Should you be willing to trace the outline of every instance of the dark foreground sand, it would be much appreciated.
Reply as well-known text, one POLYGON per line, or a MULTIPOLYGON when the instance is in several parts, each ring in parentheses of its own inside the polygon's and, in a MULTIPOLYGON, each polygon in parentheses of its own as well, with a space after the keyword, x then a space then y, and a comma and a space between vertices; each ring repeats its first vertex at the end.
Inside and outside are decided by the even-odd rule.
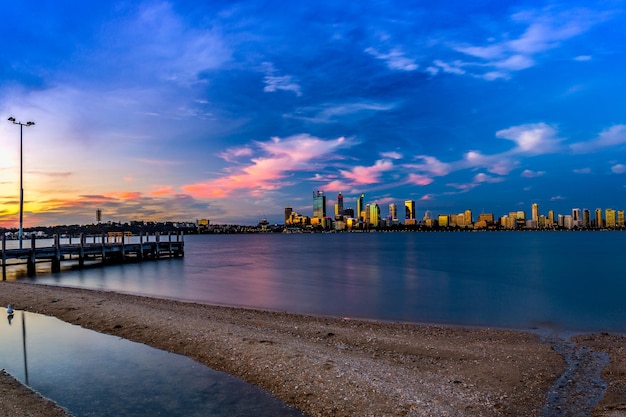
MULTIPOLYGON (((564 359, 536 335, 511 331, 428 326, 308 316, 237 308, 218 307, 105 292, 53 287, 16 282, 1 282, 0 287, 0 305, 13 304, 14 308, 56 316, 65 321, 190 357, 215 369, 227 372, 259 386, 311 416, 540 416, 549 388, 565 369, 564 359)), ((579 336, 578 342, 596 350, 607 352, 612 361, 602 374, 610 387, 593 416, 626 416, 626 356, 625 339, 616 335, 579 336)), ((40 413, 30 401, 13 393, 12 379, 0 378, 0 416, 57 416, 52 411, 40 413), (15 412, 17 403, 22 412, 15 412)))

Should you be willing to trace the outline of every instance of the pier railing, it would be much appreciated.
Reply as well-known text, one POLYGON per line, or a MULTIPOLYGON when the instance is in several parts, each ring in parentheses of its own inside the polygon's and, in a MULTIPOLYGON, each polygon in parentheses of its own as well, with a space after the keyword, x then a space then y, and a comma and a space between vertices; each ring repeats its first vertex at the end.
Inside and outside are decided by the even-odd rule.
POLYGON ((51 272, 60 272, 62 261, 78 261, 78 267, 84 267, 86 261, 98 261, 102 264, 120 263, 134 261, 139 262, 150 259, 158 259, 184 256, 184 237, 182 233, 170 233, 163 235, 157 233, 153 235, 144 234, 134 235, 122 232, 88 236, 81 233, 78 237, 70 237, 63 239, 67 242, 61 243, 61 237, 57 235, 52 236, 53 244, 49 246, 37 247, 37 239, 31 235, 30 247, 21 249, 7 248, 7 238, 3 235, 0 261, 2 270, 2 279, 7 280, 7 268, 26 264, 27 276, 32 277, 36 276, 37 271, 36 264, 49 261, 51 272))

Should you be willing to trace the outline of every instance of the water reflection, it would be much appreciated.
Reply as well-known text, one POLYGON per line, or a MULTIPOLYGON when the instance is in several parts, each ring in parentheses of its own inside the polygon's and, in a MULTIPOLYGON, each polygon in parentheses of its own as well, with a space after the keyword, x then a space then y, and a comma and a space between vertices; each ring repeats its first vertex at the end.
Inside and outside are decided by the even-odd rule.
POLYGON ((18 311, 15 316, 22 316, 22 320, 4 321, 0 324, 0 367, 45 396, 55 401, 75 416, 194 416, 303 416, 298 412, 289 408, 266 392, 229 375, 212 370, 185 357, 151 348, 147 346, 95 332, 65 323, 53 317, 18 311))

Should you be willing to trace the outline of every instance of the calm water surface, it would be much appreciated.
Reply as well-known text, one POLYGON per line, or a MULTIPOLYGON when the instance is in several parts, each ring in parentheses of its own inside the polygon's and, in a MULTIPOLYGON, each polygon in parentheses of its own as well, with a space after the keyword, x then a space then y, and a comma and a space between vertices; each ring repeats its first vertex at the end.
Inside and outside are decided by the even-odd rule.
POLYGON ((52 317, 18 311, 9 323, 5 308, 0 308, 0 367, 45 396, 52 399, 78 417, 105 416, 128 417, 152 416, 183 417, 261 416, 304 417, 301 413, 287 406, 261 389, 224 373, 215 371, 188 358, 65 323, 52 317))
POLYGON ((41 275, 35 279, 39 283, 107 290, 216 304, 233 305, 294 312, 405 321, 518 328, 552 328, 556 330, 626 332, 626 265, 621 254, 626 246, 626 232, 509 232, 441 233, 382 233, 263 235, 215 235, 185 236, 185 258, 41 275))

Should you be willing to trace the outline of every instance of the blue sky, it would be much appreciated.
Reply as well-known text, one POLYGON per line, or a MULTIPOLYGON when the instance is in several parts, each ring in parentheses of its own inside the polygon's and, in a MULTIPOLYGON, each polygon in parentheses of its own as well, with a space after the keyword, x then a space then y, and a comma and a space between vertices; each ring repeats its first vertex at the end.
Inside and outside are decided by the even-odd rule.
MULTIPOLYGON (((346 207, 354 206, 355 197, 365 192, 367 203, 378 203, 386 216, 388 203, 414 199, 419 212, 456 213, 467 209, 501 215, 539 203, 542 212, 569 213, 572 207, 626 209, 626 115, 623 104, 626 91, 625 21, 623 1, 573 2, 444 2, 282 2, 266 1, 222 2, 103 2, 92 4, 64 0, 19 2, 4 10, 0 27, 4 50, 0 60, 0 116, 37 124, 24 129, 25 225, 94 223, 96 208, 102 209, 105 221, 210 219, 217 223, 256 223, 262 217, 278 223, 287 204, 303 214, 312 215, 312 190, 326 191, 330 210, 338 192, 343 192, 346 207)), ((0 124, 0 226, 16 226, 19 206, 19 128, 7 121, 0 124)))

